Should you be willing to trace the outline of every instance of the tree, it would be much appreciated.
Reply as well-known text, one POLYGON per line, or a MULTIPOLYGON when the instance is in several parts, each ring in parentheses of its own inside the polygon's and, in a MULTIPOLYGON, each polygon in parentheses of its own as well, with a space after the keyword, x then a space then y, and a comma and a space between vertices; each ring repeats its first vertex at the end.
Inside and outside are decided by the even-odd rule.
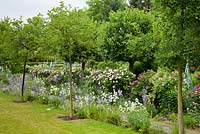
POLYGON ((44 20, 40 14, 39 15, 32 18, 30 18, 26 21, 28 22, 24 24, 22 20, 16 20, 12 22, 13 34, 14 35, 10 38, 12 39, 13 51, 16 51, 17 49, 17 53, 13 55, 17 55, 20 57, 17 59, 24 62, 23 69, 23 78, 22 82, 21 95, 23 101, 24 91, 24 85, 26 70, 26 66, 28 59, 30 59, 34 57, 36 55, 41 52, 42 45, 44 44, 43 40, 44 36, 44 27, 45 25, 44 20))
POLYGON ((151 0, 129 0, 128 3, 129 1, 129 6, 132 8, 137 8, 141 10, 142 9, 143 10, 144 8, 145 11, 149 11, 151 9, 152 5, 151 0))
POLYGON ((0 58, 1 64, 7 64, 10 60, 14 58, 14 56, 13 56, 17 51, 14 52, 12 48, 11 41, 12 43, 12 41, 11 37, 13 36, 12 31, 13 30, 12 27, 12 20, 9 18, 4 18, 4 19, 0 21, 0 51, 1 49, 0 58))
POLYGON ((159 8, 161 12, 158 12, 161 14, 163 22, 159 30, 162 31, 158 34, 160 34, 161 41, 159 44, 159 50, 157 54, 158 59, 162 62, 162 65, 167 65, 169 66, 176 65, 178 72, 178 116, 179 130, 179 134, 184 134, 183 120, 182 97, 182 78, 183 66, 186 61, 194 61, 194 59, 198 59, 199 62, 200 53, 199 55, 200 48, 199 41, 197 34, 200 30, 196 28, 200 26, 199 19, 200 14, 197 10, 193 10, 199 8, 200 3, 199 1, 187 0, 176 0, 172 1, 164 0, 160 0, 162 1, 157 1, 159 8))
POLYGON ((144 12, 140 11, 137 9, 128 9, 123 11, 119 11, 116 13, 112 13, 110 17, 110 21, 107 25, 105 33, 104 42, 104 43, 102 47, 105 53, 105 57, 108 59, 115 61, 124 61, 129 63, 129 70, 134 73, 133 65, 135 61, 141 61, 145 59, 146 57, 146 61, 151 58, 153 54, 152 53, 153 48, 152 41, 152 24, 151 17, 150 13, 146 14, 144 12))
POLYGON ((87 3, 89 7, 89 13, 91 17, 95 20, 99 22, 105 21, 109 21, 109 13, 113 11, 113 12, 117 12, 115 11, 122 9, 120 10, 124 10, 126 6, 126 4, 125 0, 88 0, 87 3))
POLYGON ((48 14, 50 19, 49 28, 52 32, 54 36, 53 39, 54 39, 53 43, 59 52, 60 57, 67 63, 69 63, 70 67, 69 74, 70 96, 70 116, 72 119, 73 115, 73 101, 72 80, 72 64, 75 62, 82 62, 84 65, 86 61, 92 57, 93 49, 95 49, 94 42, 94 40, 96 32, 96 24, 89 18, 85 12, 81 10, 71 9, 65 6, 63 2, 61 2, 59 7, 54 8, 50 10, 48 14))

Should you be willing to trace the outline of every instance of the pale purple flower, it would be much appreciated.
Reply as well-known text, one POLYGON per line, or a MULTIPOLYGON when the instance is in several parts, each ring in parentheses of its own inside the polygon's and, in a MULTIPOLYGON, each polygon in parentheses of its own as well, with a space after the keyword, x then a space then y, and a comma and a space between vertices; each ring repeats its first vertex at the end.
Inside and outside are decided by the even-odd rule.
POLYGON ((118 96, 122 96, 123 94, 122 95, 122 90, 118 90, 118 96))

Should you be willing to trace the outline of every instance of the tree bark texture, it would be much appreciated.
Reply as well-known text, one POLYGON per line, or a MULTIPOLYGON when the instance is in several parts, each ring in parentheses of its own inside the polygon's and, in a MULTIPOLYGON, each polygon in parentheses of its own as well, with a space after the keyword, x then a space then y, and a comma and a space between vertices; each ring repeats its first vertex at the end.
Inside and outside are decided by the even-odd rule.
MULTIPOLYGON (((182 97, 182 79, 183 81, 182 74, 182 55, 180 52, 179 56, 178 67, 178 118, 179 130, 179 134, 184 134, 184 128, 183 113, 182 97)), ((179 44, 180 49, 184 44, 183 40, 184 42, 184 11, 185 7, 184 4, 184 0, 181 0, 181 13, 180 20, 179 39, 180 39, 179 44)))
POLYGON ((27 57, 29 56, 26 56, 24 60, 23 74, 22 82, 21 91, 21 99, 23 102, 24 96, 23 98, 24 94, 24 87, 25 81, 26 69, 27 57))
POLYGON ((134 62, 133 61, 129 61, 129 71, 133 73, 134 73, 134 62))
POLYGON ((73 97, 72 86, 72 64, 70 61, 69 65, 70 64, 69 76, 70 84, 70 101, 69 99, 70 103, 70 116, 72 119, 73 115, 73 102, 72 95, 73 97))
POLYGON ((182 65, 180 61, 179 60, 178 67, 178 118, 179 130, 179 134, 184 134, 184 127, 183 123, 184 125, 183 120, 183 112, 182 97, 182 65))

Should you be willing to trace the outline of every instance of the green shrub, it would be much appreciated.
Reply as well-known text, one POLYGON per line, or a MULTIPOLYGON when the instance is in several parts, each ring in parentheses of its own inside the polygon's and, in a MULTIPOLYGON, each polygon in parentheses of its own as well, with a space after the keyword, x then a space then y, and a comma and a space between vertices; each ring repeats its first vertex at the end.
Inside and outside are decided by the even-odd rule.
POLYGON ((122 120, 120 114, 116 112, 112 112, 114 113, 111 113, 111 115, 107 117, 107 122, 115 125, 120 126, 122 122, 122 120))
POLYGON ((150 119, 148 117, 148 111, 147 113, 146 109, 140 109, 135 111, 134 111, 129 114, 128 117, 128 122, 131 126, 131 128, 137 131, 144 132, 148 132, 148 131, 150 127, 150 119))
POLYGON ((87 116, 86 112, 84 108, 80 108, 75 110, 75 115, 81 118, 87 118, 87 116))
POLYGON ((171 134, 179 134, 179 130, 178 125, 179 124, 175 123, 174 122, 171 134))
POLYGON ((85 111, 86 118, 92 119, 99 120, 99 116, 97 107, 96 106, 91 104, 92 105, 87 105, 87 104, 81 108, 85 110, 85 111))
POLYGON ((9 84, 9 80, 7 78, 3 78, 2 81, 3 84, 9 84))
POLYGON ((25 96, 25 100, 28 101, 34 101, 35 99, 35 97, 33 95, 29 94, 25 96))
MULTIPOLYGON (((149 94, 153 91, 152 90, 153 85, 151 80, 152 76, 156 73, 155 72, 151 70, 147 70, 149 71, 143 73, 138 76, 136 80, 133 81, 131 85, 132 89, 132 99, 138 98, 140 101, 141 102, 142 102, 142 98, 141 93, 142 95, 142 90, 145 88, 146 89, 148 94, 149 94)), ((153 99, 150 97, 147 98, 147 103, 151 103, 149 104, 153 103, 153 99)))
POLYGON ((119 112, 117 109, 113 109, 112 106, 100 105, 88 104, 90 105, 86 104, 81 107, 75 107, 76 111, 75 109, 75 114, 80 117, 82 118, 86 118, 93 119, 101 121, 110 123, 116 125, 120 126, 122 122, 120 113, 119 112))
MULTIPOLYGON (((174 123, 173 126, 171 134, 179 134, 179 128, 177 123, 174 123)), ((185 128, 184 130, 184 134, 186 134, 185 128)))
POLYGON ((194 117, 191 115, 185 115, 184 118, 184 123, 185 127, 192 129, 194 129, 198 123, 198 120, 194 117))
POLYGON ((158 111, 158 113, 167 114, 173 112, 177 112, 177 92, 178 79, 177 81, 178 74, 177 71, 172 72, 167 68, 160 68, 156 71, 158 72, 151 78, 151 82, 153 83, 153 89, 152 87, 153 93, 154 95, 155 93, 154 103, 158 111))
POLYGON ((146 107, 147 111, 152 119, 154 117, 157 115, 157 110, 154 104, 147 104, 146 107))
POLYGON ((39 95, 37 98, 39 102, 40 103, 44 104, 48 104, 49 98, 48 100, 48 96, 44 95, 39 95))
POLYGON ((49 98, 51 99, 48 100, 48 104, 53 107, 58 108, 61 103, 61 102, 58 97, 54 96, 56 97, 53 96, 49 98))
POLYGON ((200 85, 200 69, 199 71, 195 71, 193 75, 192 73, 192 79, 194 86, 200 85))
POLYGON ((154 129, 150 128, 148 134, 167 134, 161 129, 154 129))
POLYGON ((107 122, 107 117, 111 116, 110 115, 110 112, 107 107, 103 105, 99 105, 98 107, 98 111, 96 112, 98 112, 98 116, 100 121, 107 122))
POLYGON ((123 62, 118 62, 109 61, 105 62, 99 62, 96 67, 99 69, 107 69, 105 68, 117 69, 123 66, 126 66, 124 67, 125 69, 127 65, 128 66, 127 64, 123 62))
POLYGON ((134 64, 134 73, 137 75, 145 71, 144 64, 142 62, 138 61, 137 60, 134 64))
POLYGON ((178 118, 176 113, 170 113, 169 115, 169 119, 174 122, 176 122, 178 118))

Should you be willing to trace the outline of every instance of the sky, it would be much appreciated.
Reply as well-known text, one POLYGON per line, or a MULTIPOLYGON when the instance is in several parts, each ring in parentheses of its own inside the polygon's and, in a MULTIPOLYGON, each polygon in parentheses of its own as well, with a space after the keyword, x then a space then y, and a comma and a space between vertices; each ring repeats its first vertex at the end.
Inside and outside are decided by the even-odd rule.
MULTIPOLYGON (((19 18, 21 15, 25 21, 28 18, 35 16, 39 13, 46 15, 48 10, 49 10, 53 7, 55 7, 59 5, 60 0, 0 0, 0 19, 2 19, 7 16, 11 18, 19 18)), ((86 0, 63 0, 65 3, 65 5, 69 5, 69 4, 73 7, 82 8, 87 7, 86 0)))

